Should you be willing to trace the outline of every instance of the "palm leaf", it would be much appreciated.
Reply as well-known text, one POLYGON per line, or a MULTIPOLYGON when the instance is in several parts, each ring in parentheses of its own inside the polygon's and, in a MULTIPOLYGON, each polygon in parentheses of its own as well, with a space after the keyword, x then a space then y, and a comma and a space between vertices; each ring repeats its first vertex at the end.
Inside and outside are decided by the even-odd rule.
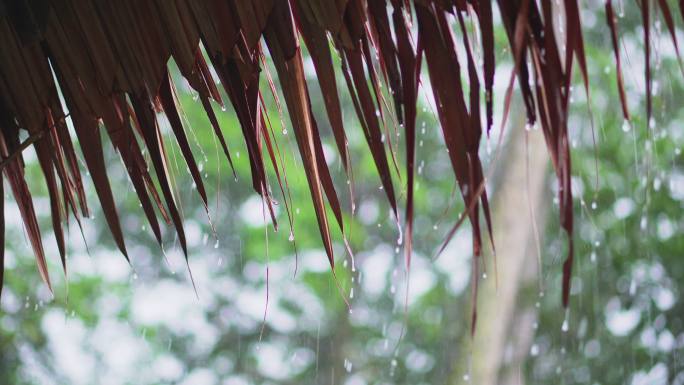
MULTIPOLYGON (((493 2, 484 0, 251 0, 151 0, 106 2, 87 0, 61 0, 53 2, 2 1, 0 19, 0 146, 2 170, 17 203, 44 282, 50 285, 43 247, 29 187, 25 182, 21 150, 34 145, 49 194, 52 222, 62 263, 66 272, 65 244, 62 227, 71 212, 77 220, 89 213, 74 146, 66 128, 67 109, 110 230, 120 251, 127 257, 124 238, 103 157, 101 123, 123 161, 144 212, 159 244, 162 240, 158 214, 173 228, 187 257, 183 223, 169 176, 167 154, 155 114, 164 112, 206 209, 208 198, 180 118, 178 101, 167 66, 170 57, 177 63, 181 74, 198 93, 214 133, 232 169, 232 157, 210 100, 224 104, 203 53, 207 55, 237 115, 248 151, 253 189, 264 198, 277 228, 263 153, 264 142, 282 194, 286 183, 273 148, 279 151, 264 118, 259 80, 262 60, 262 40, 267 46, 283 93, 307 179, 322 241, 332 267, 335 261, 327 209, 331 210, 344 236, 343 214, 322 149, 321 136, 312 108, 304 72, 300 35, 311 53, 332 132, 346 171, 351 178, 351 164, 329 39, 342 57, 341 70, 391 209, 399 223, 398 201, 387 151, 398 175, 396 152, 386 125, 398 122, 406 137, 406 184, 400 179, 401 190, 406 187, 406 265, 410 265, 412 242, 416 104, 423 54, 452 169, 466 207, 447 236, 444 246, 466 217, 473 227, 475 296, 482 243, 480 219, 483 215, 489 234, 492 230, 483 168, 478 153, 483 127, 488 134, 494 120, 493 96, 495 59, 493 2), (465 17, 476 18, 481 38, 482 64, 475 62, 472 31, 466 27, 465 17), (149 153, 154 175, 150 175, 143 151, 149 153), (28 141, 19 142, 20 129, 29 133, 28 141), (483 94, 485 122, 481 119, 480 106, 483 94), (465 59, 459 57, 459 43, 464 47, 465 59), (58 89, 64 95, 65 107, 60 104, 58 89)), ((571 0, 562 5, 526 0, 498 0, 498 7, 515 64, 504 102, 503 123, 508 115, 514 80, 517 76, 529 124, 541 126, 559 185, 560 222, 568 237, 568 254, 563 267, 563 304, 567 306, 573 257, 573 213, 568 123, 572 68, 576 60, 586 91, 590 90, 578 2, 571 0), (562 56, 556 34, 563 28, 566 48, 562 56), (565 15, 563 26, 552 16, 561 10, 565 15)), ((616 61, 618 86, 624 117, 629 118, 622 75, 617 24, 610 0, 605 1, 606 18, 616 61)), ((647 119, 651 119, 650 1, 641 0, 646 66, 647 119)), ((674 18, 666 1, 657 2, 679 57, 674 18)), ((268 77, 273 93, 276 86, 268 77)))

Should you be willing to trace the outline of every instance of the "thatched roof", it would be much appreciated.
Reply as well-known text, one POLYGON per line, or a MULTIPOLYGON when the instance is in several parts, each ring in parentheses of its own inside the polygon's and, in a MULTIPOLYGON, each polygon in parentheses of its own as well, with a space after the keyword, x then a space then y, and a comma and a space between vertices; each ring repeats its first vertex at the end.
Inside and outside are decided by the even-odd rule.
MULTIPOLYGON (((176 230, 181 247, 187 253, 183 227, 166 168, 166 155, 155 113, 165 113, 205 206, 208 199, 177 109, 178 98, 166 65, 171 57, 199 96, 228 160, 231 155, 209 101, 231 103, 238 117, 249 154, 253 187, 271 207, 263 146, 272 159, 272 138, 266 128, 259 86, 264 49, 270 53, 286 103, 307 178, 322 240, 331 265, 335 265, 329 226, 343 227, 341 209, 323 153, 317 123, 312 113, 299 44, 306 43, 323 92, 326 111, 345 169, 350 164, 335 74, 341 70, 395 218, 404 217, 407 265, 411 255, 416 105, 421 63, 426 66, 451 164, 468 211, 456 221, 449 238, 466 217, 472 225, 476 268, 482 244, 481 227, 491 228, 484 173, 478 154, 481 135, 494 125, 492 93, 495 67, 493 2, 478 0, 133 0, 111 1, 85 0, 9 0, 0 2, 0 145, 4 173, 18 206, 43 279, 50 286, 38 222, 24 174, 21 150, 34 146, 50 197, 52 222, 63 265, 66 271, 63 225, 70 211, 76 220, 89 213, 74 146, 64 119, 69 116, 113 238, 124 256, 128 254, 107 173, 99 131, 103 126, 123 161, 156 239, 162 243, 158 214, 176 230), (406 136, 406 208, 399 208, 381 129, 386 113, 383 104, 390 104, 406 136), (212 66, 230 100, 223 101, 208 66, 212 66), (341 57, 342 68, 333 68, 330 40, 341 57), (138 138, 149 153, 156 180, 150 175, 138 138), (480 66, 474 53, 477 43, 482 58, 480 66), (28 139, 20 142, 20 130, 28 131, 28 139), (465 20, 471 18, 476 28, 471 30, 465 20), (212 63, 205 62, 200 43, 212 63), (58 89, 67 104, 61 105, 58 89), (459 44, 465 54, 456 54, 459 44), (326 206, 335 216, 328 218, 326 206)), ((550 1, 498 0, 498 7, 515 63, 504 99, 503 128, 517 77, 529 124, 541 125, 558 181, 561 225, 569 237, 569 251, 563 269, 563 303, 567 305, 573 255, 572 246, 573 221, 570 154, 568 139, 568 108, 573 65, 578 67, 588 93, 588 82, 578 1, 569 0, 560 5, 550 1)), ((656 2, 641 0, 646 54, 647 119, 651 113, 649 49, 650 22, 656 2)), ((611 35, 617 61, 617 80, 625 118, 629 118, 621 78, 617 25, 610 0, 606 0, 607 28, 611 35)), ((674 40, 673 16, 665 0, 658 0, 657 5, 674 40)), ((280 176, 280 165, 270 162, 280 176)))

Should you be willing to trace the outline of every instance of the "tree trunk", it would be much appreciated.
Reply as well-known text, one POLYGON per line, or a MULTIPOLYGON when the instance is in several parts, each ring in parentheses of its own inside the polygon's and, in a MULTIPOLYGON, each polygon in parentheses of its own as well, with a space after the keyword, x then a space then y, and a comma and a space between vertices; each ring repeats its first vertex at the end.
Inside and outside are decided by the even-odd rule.
POLYGON ((487 256, 487 276, 479 277, 479 291, 477 305, 478 316, 475 337, 464 340, 451 384, 470 383, 481 385, 492 385, 504 383, 517 383, 521 371, 519 363, 527 356, 534 333, 533 326, 537 316, 535 307, 522 304, 519 298, 520 289, 538 284, 538 236, 543 235, 545 213, 549 200, 544 187, 549 166, 545 143, 541 131, 525 131, 519 124, 514 124, 514 129, 509 135, 503 156, 499 159, 496 191, 493 195, 492 210, 493 229, 496 251, 496 261, 491 255, 487 256), (511 366, 513 371, 502 372, 503 365, 511 366), (532 211, 536 219, 537 233, 532 218, 532 211), (529 160, 529 168, 526 161, 527 156, 529 160))

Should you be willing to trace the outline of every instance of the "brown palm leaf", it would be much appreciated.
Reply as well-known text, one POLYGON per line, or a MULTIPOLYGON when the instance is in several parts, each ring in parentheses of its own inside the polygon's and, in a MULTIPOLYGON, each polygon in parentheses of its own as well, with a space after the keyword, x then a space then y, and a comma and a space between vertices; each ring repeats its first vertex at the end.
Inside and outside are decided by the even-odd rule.
MULTIPOLYGON (((0 167, 17 203, 44 282, 50 285, 36 214, 25 178, 21 150, 34 145, 49 194, 52 222, 63 267, 67 270, 62 226, 72 212, 76 220, 89 213, 74 146, 66 128, 67 109, 106 220, 119 249, 127 257, 124 238, 104 160, 100 131, 103 127, 123 161, 144 212, 158 242, 162 242, 158 215, 175 229, 183 251, 187 251, 181 215, 168 173, 168 159, 155 113, 164 112, 206 209, 207 195, 180 118, 178 100, 166 63, 173 57, 182 75, 196 92, 232 169, 230 145, 223 136, 210 100, 224 104, 203 54, 207 55, 237 115, 248 151, 253 189, 262 196, 277 227, 262 149, 264 143, 283 195, 282 163, 278 163, 263 106, 259 84, 264 42, 278 75, 307 179, 322 241, 330 263, 334 268, 333 241, 327 212, 330 208, 343 234, 342 209, 323 155, 319 128, 312 112, 300 45, 300 35, 308 48, 316 70, 332 132, 346 171, 352 173, 330 41, 341 55, 343 76, 384 190, 398 223, 400 219, 392 169, 398 170, 392 139, 383 140, 383 129, 395 122, 406 131, 406 265, 410 264, 412 243, 416 105, 423 55, 450 161, 467 210, 456 221, 444 245, 466 217, 473 227, 475 296, 482 243, 480 217, 484 218, 491 239, 491 227, 485 175, 478 153, 483 127, 488 134, 493 122, 493 85, 496 66, 492 1, 482 0, 172 0, 125 0, 121 1, 65 0, 38 2, 4 0, 0 2, 0 167), (475 40, 464 18, 476 20, 481 40, 475 40), (473 53, 476 42, 481 41, 482 65, 478 65, 473 53), (149 173, 143 149, 150 155, 154 176, 149 173), (481 119, 480 106, 483 94, 485 120, 481 119), (26 142, 20 142, 20 129, 28 134, 26 142), (59 101, 58 90, 64 95, 65 107, 59 101), (459 56, 459 44, 464 48, 465 58, 459 56)), ((578 1, 565 1, 562 6, 548 1, 498 0, 498 8, 515 64, 504 106, 503 122, 508 114, 513 83, 517 76, 529 124, 541 126, 559 185, 560 219, 568 238, 568 254, 563 267, 563 304, 567 307, 573 256, 573 212, 568 124, 570 89, 574 62, 578 65, 587 93, 589 84, 578 1), (562 29, 566 50, 561 54, 558 31, 562 29), (559 12, 564 13, 564 26, 552 17, 559 12)), ((674 18, 667 2, 640 0, 646 61, 647 119, 651 118, 650 9, 658 5, 679 56, 674 18)), ((629 118, 621 70, 618 28, 610 0, 605 3, 607 25, 615 52, 618 88, 625 118, 629 118)))

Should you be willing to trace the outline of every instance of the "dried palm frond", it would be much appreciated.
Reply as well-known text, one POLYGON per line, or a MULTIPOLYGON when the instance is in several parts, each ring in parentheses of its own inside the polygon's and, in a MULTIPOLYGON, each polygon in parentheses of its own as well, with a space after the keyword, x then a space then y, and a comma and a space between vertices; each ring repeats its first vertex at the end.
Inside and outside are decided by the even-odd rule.
MULTIPOLYGON (((66 264, 62 225, 72 213, 77 222, 89 213, 76 154, 65 120, 70 118, 107 223, 118 247, 128 259, 124 237, 106 170, 100 131, 103 126, 125 166, 156 239, 162 242, 158 213, 166 223, 173 226, 187 259, 187 248, 180 211, 171 184, 157 113, 164 112, 206 209, 207 196, 179 114, 177 94, 166 65, 173 57, 182 75, 198 95, 221 147, 232 167, 230 151, 210 102, 224 103, 199 45, 203 46, 239 120, 248 151, 253 189, 264 198, 276 225, 262 151, 264 142, 282 190, 281 174, 264 116, 259 82, 265 46, 276 69, 307 178, 322 240, 330 263, 334 267, 333 245, 327 208, 344 234, 342 210, 327 166, 305 79, 300 38, 308 48, 324 98, 324 105, 345 170, 351 172, 330 40, 341 57, 341 70, 390 207, 398 223, 400 214, 391 169, 397 165, 391 142, 383 140, 383 127, 392 119, 405 129, 407 193, 405 216, 406 264, 410 264, 412 244, 416 104, 423 56, 451 165, 467 209, 449 232, 445 245, 466 217, 473 227, 474 269, 476 273, 482 246, 481 217, 491 237, 491 222, 483 168, 478 153, 483 126, 488 134, 493 124, 493 88, 495 68, 494 19, 491 0, 126 0, 113 2, 90 0, 25 1, 0 0, 0 164, 19 209, 44 282, 50 286, 43 247, 30 191, 25 180, 21 150, 34 145, 49 195, 53 228, 65 272, 66 264), (475 44, 481 45, 482 65, 474 58, 475 44), (147 151, 155 176, 151 176, 143 151, 147 151), (395 117, 386 117, 388 103, 393 104, 395 117), (20 129, 28 132, 28 140, 20 142, 20 129), (477 29, 469 29, 464 18, 471 18, 477 29), (458 57, 461 44, 466 58, 458 57), (484 94, 484 114, 479 112, 484 94), (385 98, 383 86, 392 97, 385 98)), ((573 216, 568 121, 572 69, 576 62, 588 94, 589 85, 578 1, 568 0, 559 5, 549 1, 498 0, 498 7, 514 60, 514 68, 504 100, 503 128, 508 113, 514 82, 517 77, 529 124, 541 125, 558 181, 561 225, 568 236, 568 253, 563 269, 563 304, 567 307, 573 256, 573 216)), ((646 66, 647 119, 651 117, 650 10, 658 5, 678 52, 673 16, 665 0, 641 0, 646 66)), ((616 59, 618 84, 624 117, 629 118, 621 72, 617 24, 610 0, 605 0, 606 15, 616 59)))

